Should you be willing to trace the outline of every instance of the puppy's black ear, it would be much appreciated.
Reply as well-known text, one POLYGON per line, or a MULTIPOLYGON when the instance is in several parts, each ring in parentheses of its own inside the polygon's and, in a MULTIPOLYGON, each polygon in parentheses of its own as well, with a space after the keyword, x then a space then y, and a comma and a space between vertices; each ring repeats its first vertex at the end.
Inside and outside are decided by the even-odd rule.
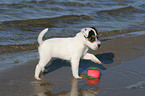
POLYGON ((90 42, 94 42, 95 40, 95 34, 93 30, 92 30, 90 31, 89 32, 89 33, 88 37, 87 37, 90 42))
POLYGON ((98 31, 95 27, 90 27, 95 30, 97 35, 99 36, 99 32, 98 31))

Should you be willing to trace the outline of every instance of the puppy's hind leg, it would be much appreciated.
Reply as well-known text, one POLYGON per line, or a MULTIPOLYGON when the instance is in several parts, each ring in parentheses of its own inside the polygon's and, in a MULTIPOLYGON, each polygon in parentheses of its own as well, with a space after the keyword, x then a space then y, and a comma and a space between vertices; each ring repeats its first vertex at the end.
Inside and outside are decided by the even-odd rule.
POLYGON ((46 58, 48 59, 44 58, 46 59, 42 58, 39 60, 39 62, 36 67, 35 70, 35 75, 34 76, 36 80, 41 80, 40 77, 40 72, 44 70, 44 68, 50 60, 52 58, 46 58))

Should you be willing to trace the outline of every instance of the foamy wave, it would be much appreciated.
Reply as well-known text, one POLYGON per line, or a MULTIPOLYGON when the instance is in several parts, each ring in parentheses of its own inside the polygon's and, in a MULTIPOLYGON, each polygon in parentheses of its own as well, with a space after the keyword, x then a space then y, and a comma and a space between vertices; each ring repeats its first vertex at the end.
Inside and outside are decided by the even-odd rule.
POLYGON ((130 89, 134 89, 145 88, 145 81, 141 81, 137 83, 136 84, 130 85, 127 87, 125 88, 130 89))

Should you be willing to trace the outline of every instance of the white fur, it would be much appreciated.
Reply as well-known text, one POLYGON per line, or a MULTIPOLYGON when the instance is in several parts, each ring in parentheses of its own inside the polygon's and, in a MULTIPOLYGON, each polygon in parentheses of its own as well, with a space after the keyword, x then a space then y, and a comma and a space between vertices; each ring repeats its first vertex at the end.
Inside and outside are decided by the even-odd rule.
POLYGON ((91 60, 96 63, 101 64, 101 61, 94 56, 93 54, 87 53, 89 47, 94 50, 97 50, 98 46, 99 43, 100 45, 100 41, 96 39, 96 41, 92 43, 87 40, 84 36, 84 34, 87 35, 90 29, 91 28, 85 28, 88 30, 83 30, 82 28, 81 32, 77 33, 75 37, 65 38, 56 38, 48 39, 44 41, 42 40, 43 36, 48 30, 48 28, 46 28, 39 34, 38 39, 38 43, 40 44, 39 49, 39 53, 40 59, 38 65, 36 67, 35 72, 35 76, 34 76, 37 80, 41 80, 39 76, 41 71, 44 71, 44 67, 45 67, 52 57, 60 58, 62 59, 69 60, 71 61, 71 65, 72 73, 75 78, 81 78, 78 74, 79 64, 80 58, 84 59, 88 59, 91 60))

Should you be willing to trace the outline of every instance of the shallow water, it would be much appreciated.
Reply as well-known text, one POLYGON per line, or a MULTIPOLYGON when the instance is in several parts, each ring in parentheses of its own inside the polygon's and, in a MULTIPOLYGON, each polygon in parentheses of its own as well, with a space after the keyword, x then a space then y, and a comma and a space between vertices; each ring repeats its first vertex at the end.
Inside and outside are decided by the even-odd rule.
MULTIPOLYGON (((37 41, 37 37, 40 31, 46 27, 50 28, 49 32, 44 37, 49 38, 56 36, 62 37, 69 36, 75 36, 76 33, 80 31, 80 29, 86 27, 95 26, 102 35, 101 40, 105 40, 115 38, 136 35, 140 35, 145 34, 145 4, 144 0, 88 0, 73 0, 69 1, 63 0, 48 0, 50 1, 44 0, 1 0, 0 3, 0 40, 1 41, 0 46, 0 56, 9 55, 13 54, 14 55, 13 59, 15 59, 15 56, 19 56, 27 61, 21 54, 26 54, 30 56, 28 53, 37 49, 38 46, 37 41)), ((7 64, 8 60, 7 56, 0 61, 7 64)), ((36 56, 31 56, 30 58, 36 58, 36 56)), ((34 53, 35 55, 38 53, 34 53)), ((21 60, 18 61, 21 62, 21 60)))

